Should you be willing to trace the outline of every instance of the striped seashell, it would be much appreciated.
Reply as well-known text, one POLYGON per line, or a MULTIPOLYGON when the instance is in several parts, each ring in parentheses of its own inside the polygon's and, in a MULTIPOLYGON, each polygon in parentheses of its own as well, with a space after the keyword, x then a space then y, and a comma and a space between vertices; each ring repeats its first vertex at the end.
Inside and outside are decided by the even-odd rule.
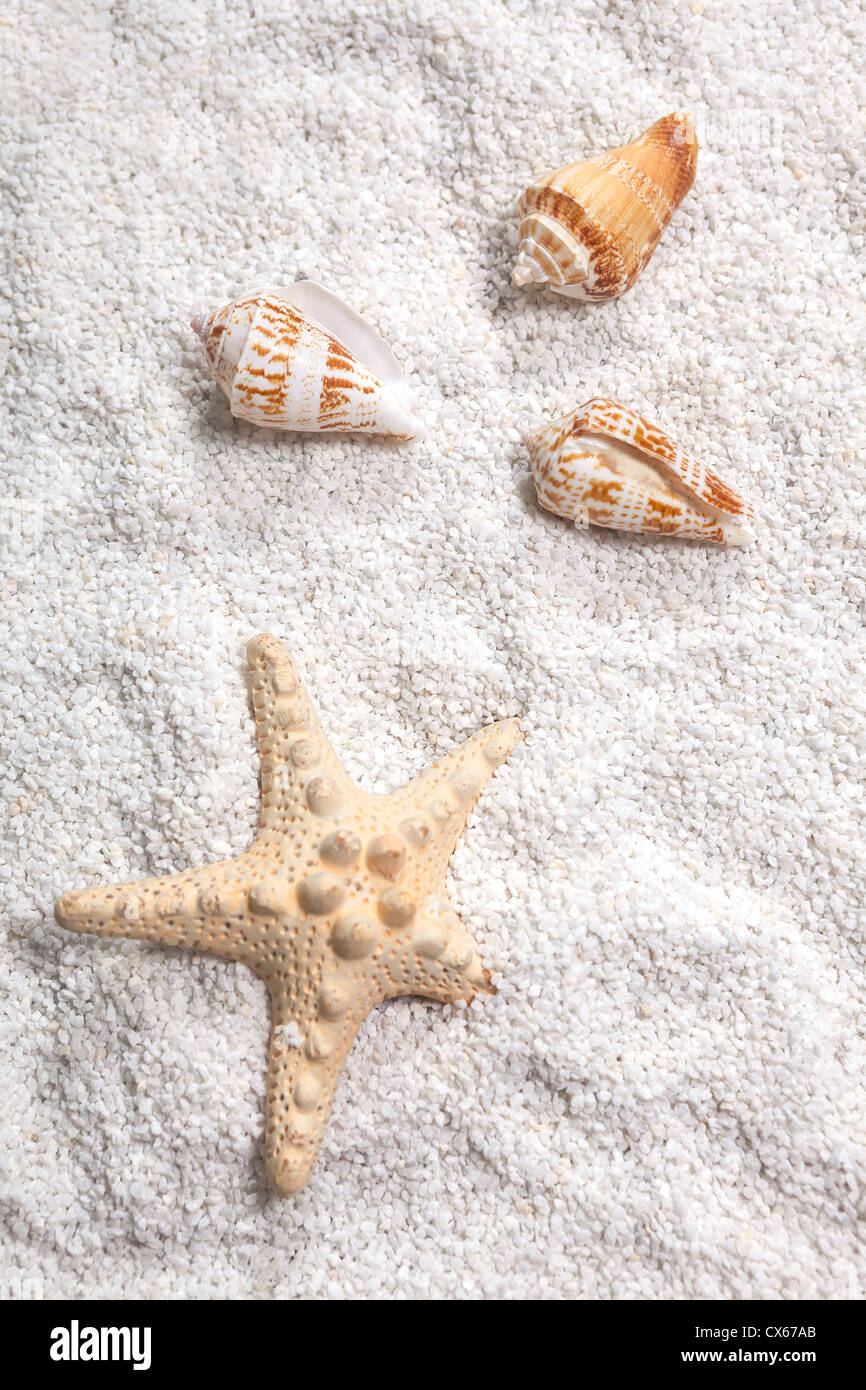
POLYGON ((529 441, 533 475, 541 505, 561 517, 619 530, 663 534, 727 544, 741 544, 752 538, 746 523, 755 515, 751 506, 707 467, 689 455, 664 432, 633 411, 604 398, 596 398, 553 423, 529 441))
POLYGON ((525 190, 519 202, 519 254, 511 277, 517 285, 546 285, 556 293, 587 301, 604 302, 630 289, 650 259, 669 220, 694 181, 699 144, 690 117, 675 112, 657 121, 638 140, 589 160, 566 166, 545 176, 525 190))
POLYGON ((211 373, 228 398, 232 415, 262 426, 281 430, 366 432, 410 439, 423 434, 423 424, 414 414, 414 398, 389 347, 379 334, 336 296, 313 281, 306 280, 286 288, 265 288, 250 292, 212 313, 195 315, 191 325, 202 340, 211 373))

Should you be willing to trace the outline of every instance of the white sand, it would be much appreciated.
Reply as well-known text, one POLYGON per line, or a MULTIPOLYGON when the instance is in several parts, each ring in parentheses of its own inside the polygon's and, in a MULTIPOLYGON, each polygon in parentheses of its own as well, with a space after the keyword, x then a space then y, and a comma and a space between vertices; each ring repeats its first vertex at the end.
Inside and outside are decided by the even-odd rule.
POLYGON ((253 3, 12 2, 0 20, 6 202, 2 522, 3 653, 2 1172, 5 1288, 63 1296, 844 1297, 862 1293, 866 1180, 863 903, 864 595, 864 18, 860 4, 670 4, 261 1, 253 3), (390 789, 491 717, 520 714, 528 738, 485 793, 453 861, 453 898, 500 978, 500 995, 463 1012, 403 999, 373 1014, 351 1052, 315 1179, 294 1202, 267 1194, 261 1150, 267 1022, 264 987, 242 968, 186 954, 66 935, 52 923, 52 899, 66 887, 175 870, 244 849, 257 823, 256 761, 242 671, 245 639, 264 628, 287 640, 350 773, 368 789, 390 789), (430 431, 420 444, 274 436, 231 421, 187 324, 191 311, 246 286, 308 275, 341 292, 389 338, 416 388, 430 431), (510 287, 517 196, 531 173, 631 137, 667 110, 692 106, 703 138, 697 181, 637 289, 618 303, 591 309, 510 287), (755 545, 735 552, 575 529, 536 508, 521 432, 599 393, 643 410, 755 499, 761 517, 755 545))

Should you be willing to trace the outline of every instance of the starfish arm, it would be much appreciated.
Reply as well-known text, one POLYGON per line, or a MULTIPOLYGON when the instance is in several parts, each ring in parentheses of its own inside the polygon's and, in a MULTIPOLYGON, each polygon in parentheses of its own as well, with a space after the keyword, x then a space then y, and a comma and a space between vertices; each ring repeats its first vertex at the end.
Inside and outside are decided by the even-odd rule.
POLYGON ((107 937, 145 940, 166 945, 198 949, 236 960, 244 958, 243 939, 231 920, 246 911, 247 891, 237 859, 168 876, 66 892, 55 903, 55 919, 67 930, 107 937))
POLYGON ((388 798, 396 819, 401 820, 401 828, 417 852, 426 857, 433 871, 444 869, 464 828, 468 816, 488 780, 509 755, 522 737, 518 721, 512 718, 489 725, 461 744, 388 798))
POLYGON ((256 723, 256 734, 261 766, 261 829, 281 831, 296 822, 300 813, 309 809, 323 814, 335 809, 343 799, 350 784, 322 728, 295 664, 280 641, 271 635, 263 634, 251 639, 247 648, 249 682, 256 723))
POLYGON ((472 963, 466 972, 458 972, 435 963, 419 969, 410 986, 398 993, 410 993, 443 1003, 471 1002, 478 993, 495 994, 496 990, 490 982, 490 973, 482 964, 475 952, 472 963))
POLYGON ((416 994, 443 1002, 471 1001, 478 992, 495 993, 489 972, 482 963, 474 942, 449 904, 440 899, 431 903, 428 910, 417 915, 403 947, 380 969, 378 983, 383 997, 416 994))
POLYGON ((265 1136, 267 1174, 271 1185, 278 1194, 290 1197, 302 1189, 312 1175, 329 1119, 334 1093, 344 1064, 359 1027, 369 1008, 377 999, 352 998, 338 986, 324 986, 312 1008, 277 979, 269 980, 272 1022, 269 1052, 265 1136))

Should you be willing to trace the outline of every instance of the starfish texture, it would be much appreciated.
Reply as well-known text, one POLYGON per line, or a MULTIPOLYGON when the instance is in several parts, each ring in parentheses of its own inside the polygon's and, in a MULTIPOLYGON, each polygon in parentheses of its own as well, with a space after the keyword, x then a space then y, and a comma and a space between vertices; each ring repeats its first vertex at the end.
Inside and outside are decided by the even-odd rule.
POLYGON ((266 981, 272 1004, 267 1096, 266 1143, 268 1177, 275 1190, 286 1197, 302 1189, 315 1167, 339 1074, 360 1023, 378 1002, 409 992, 445 1002, 472 999, 478 990, 492 992, 489 974, 448 900, 445 879, 448 861, 482 786, 522 738, 515 718, 487 726, 398 791, 384 796, 364 793, 349 780, 324 734, 294 664, 277 638, 264 634, 248 643, 248 666, 261 766, 261 823, 252 847, 235 859, 169 876, 65 893, 55 905, 59 925, 75 931, 145 940, 206 951, 246 964, 266 981))

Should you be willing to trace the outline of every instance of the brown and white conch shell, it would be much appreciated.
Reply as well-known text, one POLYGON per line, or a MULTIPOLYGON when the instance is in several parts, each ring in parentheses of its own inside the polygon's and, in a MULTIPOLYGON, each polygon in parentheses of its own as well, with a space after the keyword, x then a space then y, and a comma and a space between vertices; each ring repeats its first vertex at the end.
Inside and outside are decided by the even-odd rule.
POLYGON ((546 285, 556 293, 587 301, 604 302, 629 290, 649 261, 668 222, 694 181, 699 144, 690 117, 674 112, 656 122, 634 142, 545 175, 524 191, 519 203, 519 254, 511 276, 517 285, 546 285))
POLYGON ((560 516, 617 530, 665 534, 726 544, 741 544, 752 538, 746 522, 755 515, 751 506, 707 467, 689 455, 662 430, 633 411, 604 398, 595 398, 547 427, 529 441, 533 475, 541 505, 560 516))
POLYGON ((422 435, 424 426, 414 413, 414 398, 387 343, 375 330, 331 292, 310 279, 288 287, 255 289, 210 314, 196 314, 191 325, 203 342, 210 371, 226 395, 233 415, 259 425, 279 430, 367 432, 409 439, 422 435))

